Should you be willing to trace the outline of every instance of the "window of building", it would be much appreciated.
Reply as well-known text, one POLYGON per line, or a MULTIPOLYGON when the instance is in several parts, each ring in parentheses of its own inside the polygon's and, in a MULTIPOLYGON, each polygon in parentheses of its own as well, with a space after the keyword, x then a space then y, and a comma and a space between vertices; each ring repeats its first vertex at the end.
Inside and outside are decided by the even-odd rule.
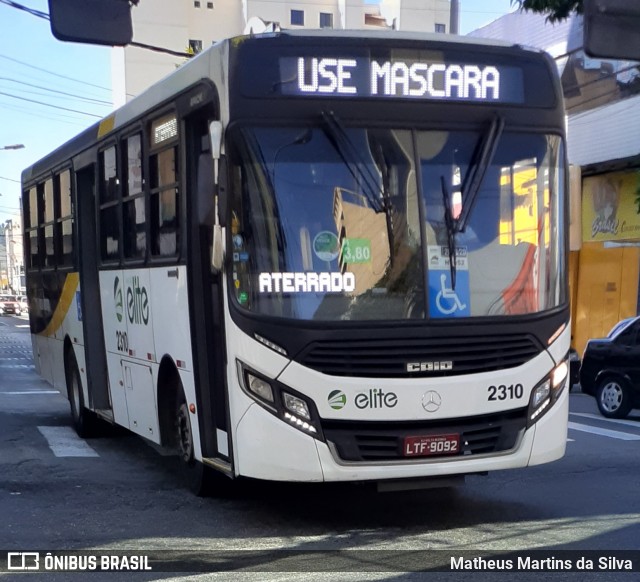
POLYGON ((435 26, 435 32, 438 33, 446 33, 446 25, 444 24, 436 23, 435 26))
POLYGON ((197 54, 201 52, 203 47, 202 40, 190 39, 189 42, 189 52, 194 53, 192 54, 197 54))
POLYGON ((207 9, 212 9, 210 10, 214 9, 214 5, 213 2, 207 2, 207 9))
POLYGON ((201 6, 201 2, 198 0, 194 0, 194 7, 196 8, 200 8, 201 6))
POLYGON ((291 25, 304 26, 304 11, 302 10, 293 10, 292 8, 290 16, 291 21, 291 25))
POLYGON ((331 13, 320 13, 319 18, 319 24, 320 28, 333 28, 333 14, 331 13))

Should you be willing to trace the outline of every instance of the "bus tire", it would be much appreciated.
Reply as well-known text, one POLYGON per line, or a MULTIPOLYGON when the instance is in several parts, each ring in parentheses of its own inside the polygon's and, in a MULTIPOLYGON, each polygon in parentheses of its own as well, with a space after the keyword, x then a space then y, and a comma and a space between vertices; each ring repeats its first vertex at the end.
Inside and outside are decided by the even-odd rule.
POLYGON ((183 468, 188 487, 197 497, 209 497, 222 491, 221 476, 214 470, 195 458, 193 431, 188 406, 182 389, 180 389, 176 405, 175 417, 176 423, 176 441, 178 452, 183 468))
POLYGON ((85 407, 81 377, 75 357, 72 351, 68 351, 66 361, 66 380, 68 396, 71 411, 72 423, 78 435, 82 438, 87 438, 95 435, 97 419, 93 413, 85 407))

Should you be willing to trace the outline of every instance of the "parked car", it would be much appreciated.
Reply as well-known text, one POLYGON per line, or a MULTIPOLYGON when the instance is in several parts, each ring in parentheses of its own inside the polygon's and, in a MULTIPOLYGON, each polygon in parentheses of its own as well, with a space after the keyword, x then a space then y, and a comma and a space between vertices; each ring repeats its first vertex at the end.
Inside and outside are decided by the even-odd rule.
POLYGON ((9 314, 20 315, 22 310, 16 296, 8 295, 0 295, 0 314, 5 315, 9 314))
POLYGON ((28 300, 26 296, 18 296, 17 299, 20 305, 20 308, 22 312, 28 312, 29 310, 28 304, 28 300))
POLYGON ((633 408, 640 407, 640 317, 626 318, 616 324, 605 338, 589 340, 583 354, 580 372, 580 383, 583 392, 595 397, 599 409, 602 415, 609 418, 625 418, 633 408))

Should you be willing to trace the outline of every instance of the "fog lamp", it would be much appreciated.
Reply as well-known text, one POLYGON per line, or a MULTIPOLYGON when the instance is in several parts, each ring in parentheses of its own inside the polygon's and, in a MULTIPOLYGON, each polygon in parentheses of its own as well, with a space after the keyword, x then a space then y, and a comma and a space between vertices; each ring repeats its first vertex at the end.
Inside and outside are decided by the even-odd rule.
POLYGON ((283 391, 282 394, 284 407, 296 416, 310 420, 311 416, 306 402, 300 398, 283 391))

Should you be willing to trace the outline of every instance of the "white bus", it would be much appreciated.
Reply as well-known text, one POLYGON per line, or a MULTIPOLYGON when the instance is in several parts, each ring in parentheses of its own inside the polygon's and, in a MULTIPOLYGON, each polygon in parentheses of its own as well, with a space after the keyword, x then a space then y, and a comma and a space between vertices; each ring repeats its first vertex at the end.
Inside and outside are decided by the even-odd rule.
POLYGON ((426 486, 439 479, 539 464, 559 459, 565 451, 568 412, 567 365, 570 337, 567 273, 567 178, 562 94, 553 61, 542 52, 453 36, 363 32, 291 31, 225 40, 209 48, 133 100, 23 172, 23 200, 30 323, 37 371, 67 395, 77 433, 88 436, 99 419, 120 425, 181 455, 199 494, 222 476, 304 482, 373 481, 381 488, 426 486))

